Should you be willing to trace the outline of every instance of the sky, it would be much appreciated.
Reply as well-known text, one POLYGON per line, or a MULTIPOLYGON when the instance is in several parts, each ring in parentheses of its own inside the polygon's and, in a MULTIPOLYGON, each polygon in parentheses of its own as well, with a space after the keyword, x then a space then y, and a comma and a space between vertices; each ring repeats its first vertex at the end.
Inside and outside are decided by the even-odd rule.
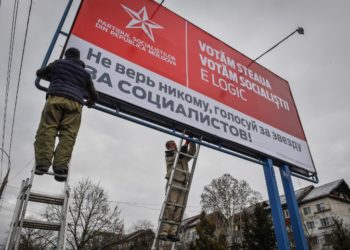
MULTIPOLYGON (((350 181, 350 172, 347 160, 350 149, 350 134, 346 131, 350 126, 350 100, 348 96, 350 91, 348 68, 350 55, 350 31, 346 28, 350 23, 350 2, 346 0, 326 1, 328 0, 264 1, 222 0, 218 1, 196 0, 189 1, 181 0, 174 1, 166 0, 163 5, 250 58, 256 58, 283 38, 300 26, 304 28, 305 35, 296 34, 257 61, 262 65, 289 82, 290 86, 306 136, 319 178, 319 185, 343 178, 349 185, 350 181)), ((84 108, 82 122, 72 158, 70 180, 71 186, 84 178, 89 178, 107 191, 111 205, 119 205, 127 230, 139 220, 149 220, 156 226, 164 196, 165 179, 164 143, 170 139, 177 139, 168 135, 92 109, 84 108)), ((64 9, 66 1, 36 0, 33 3, 20 83, 11 154, 11 172, 7 189, 0 211, 0 240, 5 237, 15 204, 21 181, 30 176, 30 171, 33 165, 33 143, 42 108, 45 102, 45 93, 37 89, 34 84, 36 71, 40 66, 64 9)), ((210 149, 202 147, 200 153, 186 211, 186 216, 192 216, 200 212, 200 195, 211 180, 228 173, 237 179, 247 181, 253 189, 260 192, 264 199, 268 199, 267 191, 262 166, 210 149)), ((30 1, 19 1, 19 7, 11 74, 4 148, 8 152, 18 76, 29 5, 30 1)), ((2 0, 0 7, 0 117, 4 118, 5 88, 7 76, 13 6, 13 1, 2 0)), ((51 176, 35 178, 33 190, 51 193, 61 193, 63 185, 54 181, 51 176)), ((68 31, 75 14, 79 1, 74 1, 64 29, 68 31)), ((38 216, 45 208, 41 205, 31 205, 28 209, 28 216, 38 216)), ((294 188, 297 189, 314 184, 307 181, 293 177, 294 188)), ((60 38, 52 56, 51 61, 58 57, 65 40, 60 38)), ((284 194, 277 167, 275 170, 280 194, 284 194)), ((2 176, 7 166, 6 156, 2 168, 2 176)), ((0 124, 2 129, 4 122, 2 118, 0 124)))

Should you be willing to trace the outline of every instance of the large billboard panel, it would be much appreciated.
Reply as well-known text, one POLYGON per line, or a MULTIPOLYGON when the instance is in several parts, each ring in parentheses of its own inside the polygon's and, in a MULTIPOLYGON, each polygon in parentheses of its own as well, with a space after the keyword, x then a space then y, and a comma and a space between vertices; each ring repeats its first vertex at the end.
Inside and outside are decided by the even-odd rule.
MULTIPOLYGON (((171 121, 203 132, 209 139, 213 138, 226 147, 253 155, 265 155, 289 164, 301 170, 305 170, 307 174, 316 172, 289 86, 286 81, 209 34, 153 1, 143 0, 136 1, 126 0, 84 0, 81 5, 71 31, 67 47, 75 46, 81 50, 81 58, 92 75, 97 91, 111 100, 122 103, 131 110, 137 109, 145 112, 151 121, 171 121)), ((102 105, 107 103, 101 100, 102 105)))

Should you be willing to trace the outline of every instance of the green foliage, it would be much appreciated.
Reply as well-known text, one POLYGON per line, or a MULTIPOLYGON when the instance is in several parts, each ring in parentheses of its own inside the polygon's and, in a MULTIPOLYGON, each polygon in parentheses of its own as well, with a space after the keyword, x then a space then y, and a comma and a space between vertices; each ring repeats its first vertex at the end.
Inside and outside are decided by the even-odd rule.
POLYGON ((333 224, 334 226, 330 235, 330 242, 329 242, 332 246, 334 250, 339 250, 350 249, 350 231, 349 226, 344 224, 342 219, 334 218, 333 219, 333 224))
POLYGON ((243 240, 242 245, 243 249, 256 250, 264 250, 275 249, 275 238, 273 228, 273 224, 268 214, 262 206, 261 204, 257 204, 254 209, 253 215, 246 212, 243 213, 242 224, 242 228, 243 240))
POLYGON ((227 249, 226 244, 226 239, 225 235, 221 234, 217 238, 215 235, 215 227, 214 223, 209 220, 206 216, 206 213, 203 211, 200 215, 200 221, 199 223, 196 227, 196 232, 197 230, 198 237, 195 242, 195 244, 191 244, 189 247, 190 250, 225 250, 227 249))

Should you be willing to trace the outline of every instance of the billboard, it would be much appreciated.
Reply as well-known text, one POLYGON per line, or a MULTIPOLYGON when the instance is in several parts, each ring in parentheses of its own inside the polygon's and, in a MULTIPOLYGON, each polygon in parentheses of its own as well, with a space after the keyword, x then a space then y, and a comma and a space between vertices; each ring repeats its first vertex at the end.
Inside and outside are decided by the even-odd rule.
POLYGON ((126 0, 84 0, 79 9, 66 46, 79 48, 87 70, 91 73, 96 88, 101 94, 100 104, 110 107, 120 106, 126 112, 167 127, 178 126, 200 132, 206 140, 222 145, 227 148, 255 156, 269 156, 280 162, 285 162, 292 166, 292 171, 300 171, 306 175, 316 172, 308 146, 288 83, 273 73, 199 28, 153 1, 143 0, 136 1, 126 0))

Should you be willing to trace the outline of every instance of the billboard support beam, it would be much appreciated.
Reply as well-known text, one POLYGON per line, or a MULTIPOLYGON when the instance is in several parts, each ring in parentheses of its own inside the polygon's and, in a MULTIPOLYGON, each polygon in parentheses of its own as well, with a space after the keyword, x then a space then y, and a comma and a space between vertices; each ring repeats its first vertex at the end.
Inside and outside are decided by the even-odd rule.
POLYGON ((291 177, 291 173, 288 166, 287 165, 283 165, 280 169, 280 173, 282 181, 286 199, 291 222, 293 231, 293 234, 297 250, 307 250, 308 248, 305 237, 301 219, 298 207, 297 199, 296 198, 291 177))
MULTIPOLYGON (((69 35, 67 33, 62 31, 63 26, 70 10, 73 0, 69 0, 67 4, 61 19, 59 23, 52 39, 50 43, 49 47, 42 63, 41 67, 43 67, 47 65, 55 45, 60 34, 67 36, 69 35)), ((40 85, 40 78, 36 78, 35 83, 36 87, 41 90, 45 91, 48 89, 40 85)))
POLYGON ((274 229, 278 247, 279 250, 290 250, 288 235, 286 229, 284 218, 282 210, 281 205, 279 194, 272 161, 272 160, 268 158, 264 160, 263 168, 264 170, 265 179, 268 191, 269 200, 270 202, 271 212, 274 224, 274 229))

